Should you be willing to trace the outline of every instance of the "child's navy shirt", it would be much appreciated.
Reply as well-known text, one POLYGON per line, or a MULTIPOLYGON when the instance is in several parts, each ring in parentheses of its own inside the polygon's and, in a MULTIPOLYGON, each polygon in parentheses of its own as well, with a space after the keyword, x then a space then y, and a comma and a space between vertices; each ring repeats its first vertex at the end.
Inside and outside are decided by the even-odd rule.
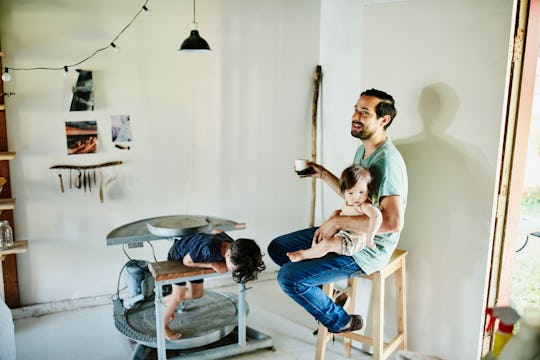
POLYGON ((224 262, 225 260, 221 253, 221 247, 224 242, 231 242, 234 240, 224 232, 221 233, 213 234, 202 233, 174 238, 174 243, 169 251, 167 261, 182 261, 185 256, 189 254, 193 262, 197 263, 204 262, 224 262))

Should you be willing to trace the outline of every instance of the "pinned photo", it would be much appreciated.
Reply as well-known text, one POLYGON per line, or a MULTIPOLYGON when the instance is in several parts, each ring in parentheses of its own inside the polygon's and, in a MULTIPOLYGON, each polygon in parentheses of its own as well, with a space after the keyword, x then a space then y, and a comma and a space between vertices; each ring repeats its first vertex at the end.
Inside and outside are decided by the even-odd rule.
POLYGON ((75 72, 70 72, 66 78, 66 88, 65 92, 66 100, 65 100, 68 111, 94 111, 94 101, 93 82, 92 71, 77 69, 75 72))
POLYGON ((98 145, 97 121, 77 121, 75 122, 65 122, 65 126, 67 145, 67 151, 68 155, 79 154, 96 153, 98 145))
POLYGON ((132 140, 130 120, 130 115, 112 115, 111 118, 111 133, 113 142, 131 142, 132 140))

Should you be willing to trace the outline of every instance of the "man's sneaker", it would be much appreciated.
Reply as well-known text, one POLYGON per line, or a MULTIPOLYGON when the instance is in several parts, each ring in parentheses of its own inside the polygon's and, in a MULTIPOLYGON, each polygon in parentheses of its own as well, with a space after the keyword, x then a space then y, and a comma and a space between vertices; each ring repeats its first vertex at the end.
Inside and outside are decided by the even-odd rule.
POLYGON ((364 321, 361 315, 351 315, 351 321, 350 325, 338 331, 332 332, 334 331, 328 331, 331 333, 341 333, 354 331, 359 330, 363 327, 364 321))

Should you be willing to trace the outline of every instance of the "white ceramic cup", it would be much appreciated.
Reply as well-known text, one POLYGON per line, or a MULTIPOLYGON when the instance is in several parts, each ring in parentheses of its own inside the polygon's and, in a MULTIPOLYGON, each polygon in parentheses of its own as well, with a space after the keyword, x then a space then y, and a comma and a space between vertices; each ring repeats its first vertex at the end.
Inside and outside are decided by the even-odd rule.
POLYGON ((308 161, 304 159, 296 159, 294 163, 294 167, 295 171, 301 171, 306 169, 307 167, 308 169, 308 161))

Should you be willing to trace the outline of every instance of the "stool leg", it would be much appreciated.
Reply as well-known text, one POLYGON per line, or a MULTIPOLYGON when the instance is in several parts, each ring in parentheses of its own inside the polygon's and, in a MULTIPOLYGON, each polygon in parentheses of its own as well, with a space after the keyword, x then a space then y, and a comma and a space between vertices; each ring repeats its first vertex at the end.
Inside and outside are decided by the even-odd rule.
POLYGON ((372 327, 373 331, 373 360, 381 360, 384 352, 384 341, 383 337, 384 331, 384 309, 385 287, 385 279, 378 272, 373 274, 373 287, 372 291, 373 295, 373 305, 372 309, 373 321, 372 327))
MULTIPOLYGON (((346 309, 349 314, 354 314, 354 312, 356 301, 356 290, 357 282, 358 278, 354 277, 348 278, 348 289, 347 294, 350 299, 350 306, 346 309)), ((344 336, 344 356, 349 359, 351 356, 352 339, 344 336)))
MULTIPOLYGON (((330 336, 326 327, 319 322, 318 329, 317 339, 316 356, 316 360, 324 360, 325 358, 326 345, 329 340, 330 336)), ((331 283, 323 285, 323 292, 331 297, 334 287, 334 283, 331 283)))
POLYGON ((403 336, 403 341, 401 345, 400 344, 400 349, 407 350, 407 322, 406 299, 406 285, 405 262, 405 257, 403 257, 401 267, 396 271, 395 276, 396 295, 398 324, 398 336, 401 335, 403 336))

